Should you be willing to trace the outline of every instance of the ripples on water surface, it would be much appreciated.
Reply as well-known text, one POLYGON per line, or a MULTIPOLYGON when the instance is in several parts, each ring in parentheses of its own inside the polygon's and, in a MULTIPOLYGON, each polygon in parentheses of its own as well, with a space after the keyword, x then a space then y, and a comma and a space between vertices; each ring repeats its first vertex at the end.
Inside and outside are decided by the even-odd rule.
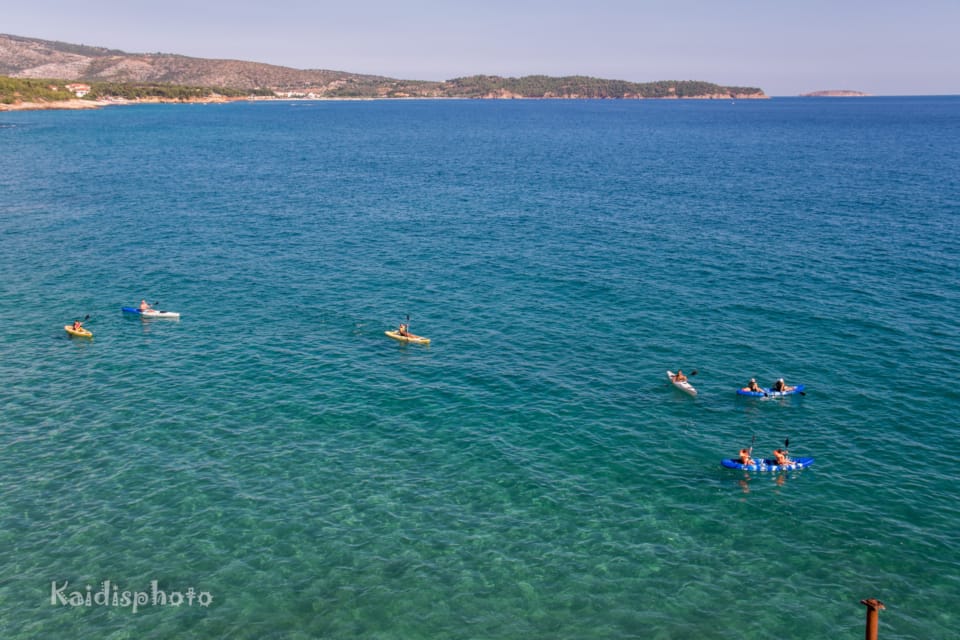
POLYGON ((884 599, 883 638, 948 638, 958 626, 957 392, 950 384, 960 366, 957 323, 960 102, 952 97, 845 101, 777 99, 761 103, 479 102, 284 103, 119 108, 87 113, 18 113, 0 117, 0 310, 0 370, 6 380, 0 449, 0 629, 2 637, 517 638, 855 637, 862 633, 864 597, 884 599), (53 581, 81 590, 107 580, 131 590, 194 588, 214 595, 211 607, 51 607, 53 581), (814 468, 784 475, 740 475, 718 465, 754 437, 763 456, 789 437, 793 453, 817 457, 814 468), (806 398, 740 401, 732 391, 751 377, 808 384, 806 398), (180 322, 123 317, 118 308, 145 297, 184 314, 180 322), (413 331, 433 338, 430 348, 403 346, 382 334, 409 314, 413 331), (697 368, 695 400, 670 388, 663 372, 697 368), (61 326, 87 313, 94 341, 67 340, 61 326))

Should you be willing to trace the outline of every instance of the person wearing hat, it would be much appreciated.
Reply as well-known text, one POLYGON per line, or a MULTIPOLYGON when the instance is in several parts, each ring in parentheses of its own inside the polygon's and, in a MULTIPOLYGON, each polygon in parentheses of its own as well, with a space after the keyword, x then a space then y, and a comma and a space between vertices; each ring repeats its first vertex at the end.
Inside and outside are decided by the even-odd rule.
POLYGON ((784 378, 779 378, 773 386, 773 390, 779 392, 785 392, 793 390, 796 387, 792 387, 785 384, 784 378))
POLYGON ((754 392, 759 393, 763 393, 763 389, 759 387, 755 379, 756 378, 752 378, 747 386, 743 388, 743 391, 754 392))

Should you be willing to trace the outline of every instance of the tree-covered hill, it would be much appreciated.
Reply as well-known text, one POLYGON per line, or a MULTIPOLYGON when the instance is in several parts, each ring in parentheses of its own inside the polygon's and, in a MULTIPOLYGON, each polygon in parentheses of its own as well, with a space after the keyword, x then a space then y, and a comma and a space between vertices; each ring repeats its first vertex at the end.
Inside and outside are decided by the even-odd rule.
POLYGON ((612 80, 583 76, 551 77, 539 75, 511 78, 479 75, 451 80, 443 83, 445 94, 449 96, 476 97, 493 97, 499 94, 506 97, 544 98, 676 98, 727 97, 765 97, 761 89, 750 87, 728 87, 700 81, 662 81, 646 83, 635 83, 619 80, 612 80))
POLYGON ((62 83, 57 84, 50 81, 35 79, 18 79, 0 76, 0 104, 12 104, 18 102, 47 102, 68 100, 74 98, 74 94, 68 91, 62 83))
MULTIPOLYGON (((268 90, 250 91, 226 88, 195 87, 178 85, 154 83, 145 84, 131 83, 95 83, 89 83, 89 91, 82 98, 90 101, 118 99, 123 100, 141 100, 154 99, 172 101, 204 100, 214 98, 243 98, 253 96, 274 96, 273 92, 268 90)), ((0 76, 0 104, 35 103, 39 104, 60 102, 77 99, 76 94, 67 88, 67 84, 63 80, 41 79, 23 79, 0 76)))

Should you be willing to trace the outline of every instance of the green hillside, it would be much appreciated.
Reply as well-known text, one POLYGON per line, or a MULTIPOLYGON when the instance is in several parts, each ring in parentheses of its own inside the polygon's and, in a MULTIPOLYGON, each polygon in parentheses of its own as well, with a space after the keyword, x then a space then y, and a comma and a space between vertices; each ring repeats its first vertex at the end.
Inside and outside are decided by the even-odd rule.
MULTIPOLYGON (((90 92, 82 99, 91 100, 114 98, 131 100, 155 98, 165 100, 194 100, 220 96, 230 98, 241 98, 249 96, 274 96, 271 90, 257 90, 249 91, 226 88, 195 87, 160 83, 128 83, 94 82, 89 84, 90 92)), ((14 104, 20 102, 52 102, 76 99, 75 94, 66 89, 67 81, 48 79, 20 79, 0 76, 0 104, 14 104)))
POLYGON ((750 87, 728 87, 700 81, 662 81, 647 83, 635 83, 619 80, 612 80, 583 76, 552 77, 539 75, 514 78, 480 75, 450 80, 443 83, 446 96, 478 97, 505 92, 529 98, 548 97, 611 98, 690 98, 723 95, 763 95, 762 89, 750 87))
POLYGON ((31 79, 18 79, 0 76, 0 104, 13 104, 17 102, 44 102, 68 100, 75 97, 72 93, 66 90, 63 82, 31 79))

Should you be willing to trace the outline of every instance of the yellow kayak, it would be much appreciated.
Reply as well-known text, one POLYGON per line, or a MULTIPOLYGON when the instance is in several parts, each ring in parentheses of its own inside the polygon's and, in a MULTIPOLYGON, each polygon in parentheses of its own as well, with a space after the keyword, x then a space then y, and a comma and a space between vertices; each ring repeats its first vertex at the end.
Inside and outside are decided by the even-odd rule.
POLYGON ((78 337, 89 338, 93 338, 93 333, 83 328, 74 329, 72 325, 65 325, 64 328, 66 332, 72 336, 78 337))
POLYGON ((385 331, 385 334, 390 337, 399 341, 417 344, 429 344, 431 339, 411 334, 401 335, 397 330, 385 331))

